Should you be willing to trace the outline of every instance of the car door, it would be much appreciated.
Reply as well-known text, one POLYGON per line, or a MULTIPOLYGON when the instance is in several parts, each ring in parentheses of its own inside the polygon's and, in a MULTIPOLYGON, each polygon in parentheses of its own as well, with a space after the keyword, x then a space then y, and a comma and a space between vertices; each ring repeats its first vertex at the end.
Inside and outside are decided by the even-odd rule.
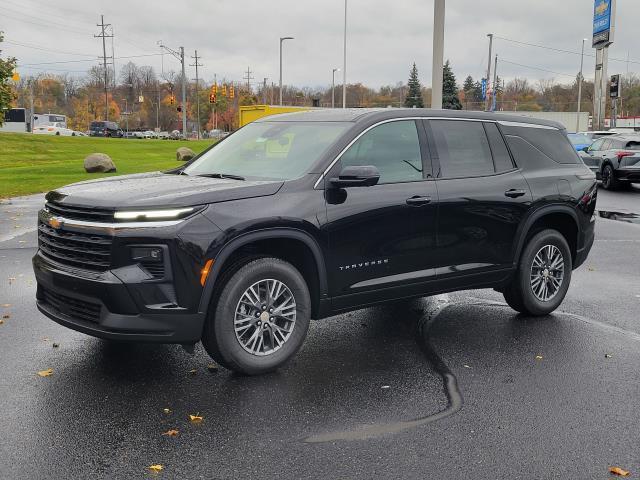
POLYGON ((401 287, 403 293, 422 290, 420 284, 434 278, 434 252, 436 233, 437 193, 425 144, 427 134, 418 120, 400 119, 382 123, 365 130, 344 152, 325 178, 329 249, 328 269, 330 295, 334 298, 334 308, 342 308, 396 297, 401 287), (329 179, 339 176, 341 169, 348 166, 375 166, 381 174, 378 183, 371 187, 333 188, 329 179))
POLYGON ((436 271, 439 280, 463 276, 473 282, 499 279, 512 264, 512 251, 519 226, 532 201, 532 195, 525 179, 513 161, 497 124, 493 122, 451 119, 438 119, 425 122, 430 140, 429 144, 435 147, 432 155, 439 199, 439 211, 437 227, 437 257, 436 271))

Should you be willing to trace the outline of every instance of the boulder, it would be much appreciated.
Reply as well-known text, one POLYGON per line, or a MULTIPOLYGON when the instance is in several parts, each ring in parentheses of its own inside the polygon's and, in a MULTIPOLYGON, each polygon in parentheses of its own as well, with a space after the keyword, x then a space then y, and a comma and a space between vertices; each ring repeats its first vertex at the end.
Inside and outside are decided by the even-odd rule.
POLYGON ((84 158, 84 167, 87 173, 101 173, 116 172, 116 166, 112 160, 108 155, 101 153, 93 153, 84 158))
POLYGON ((186 147, 179 147, 176 152, 176 157, 177 161, 186 161, 190 160, 195 156, 195 152, 193 152, 190 148, 186 147))

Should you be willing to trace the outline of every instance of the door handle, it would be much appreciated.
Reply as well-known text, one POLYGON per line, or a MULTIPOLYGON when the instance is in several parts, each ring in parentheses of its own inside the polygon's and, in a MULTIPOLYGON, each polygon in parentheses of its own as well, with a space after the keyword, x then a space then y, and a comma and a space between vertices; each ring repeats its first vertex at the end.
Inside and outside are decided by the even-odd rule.
POLYGON ((407 205, 412 206, 422 206, 430 203, 432 199, 431 198, 430 196, 415 196, 408 198, 406 201, 407 205))
POLYGON ((505 196, 512 198, 516 198, 522 196, 526 194, 525 190, 517 189, 510 189, 504 192, 505 196))

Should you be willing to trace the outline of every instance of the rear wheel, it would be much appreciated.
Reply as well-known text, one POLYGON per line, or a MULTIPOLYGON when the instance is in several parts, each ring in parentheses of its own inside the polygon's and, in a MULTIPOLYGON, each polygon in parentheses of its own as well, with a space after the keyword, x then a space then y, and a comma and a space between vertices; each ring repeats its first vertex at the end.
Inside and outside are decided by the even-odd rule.
POLYGON ((606 164, 602 171, 602 184, 605 189, 610 190, 618 190, 621 186, 619 181, 615 177, 613 168, 611 164, 606 164))
POLYGON ((276 369, 292 358, 301 346, 306 336, 310 320, 310 298, 308 288, 300 272, 292 265, 280 259, 267 257, 247 261, 221 277, 221 285, 214 298, 211 311, 205 325, 202 341, 208 354, 224 367, 243 374, 254 375, 265 373, 276 369))
POLYGON ((517 270, 511 282, 505 289, 503 293, 506 301, 514 310, 530 315, 539 316, 548 314, 555 310, 562 302, 569 287, 572 269, 572 263, 571 252, 565 238, 556 230, 547 229, 535 234, 529 241, 523 250, 517 270))

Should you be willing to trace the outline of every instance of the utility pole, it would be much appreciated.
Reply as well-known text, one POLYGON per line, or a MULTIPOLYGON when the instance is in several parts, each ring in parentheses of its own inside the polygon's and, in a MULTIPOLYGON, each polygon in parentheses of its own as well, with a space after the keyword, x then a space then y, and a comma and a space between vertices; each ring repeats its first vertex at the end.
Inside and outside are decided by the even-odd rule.
POLYGON ((580 117, 582 94, 583 75, 584 55, 584 50, 586 38, 582 40, 582 46, 580 67, 578 83, 578 98, 576 118, 576 133, 580 132, 580 117))
MULTIPOLYGON (((487 69, 486 80, 486 91, 488 91, 490 87, 491 69, 492 52, 493 34, 491 33, 486 35, 489 37, 489 49, 487 69)), ((490 110, 490 99, 489 95, 486 95, 485 104, 485 110, 488 111, 490 110)))
POLYGON ((108 119, 108 73, 107 66, 106 43, 106 38, 112 38, 113 35, 107 35, 105 28, 112 25, 110 24, 104 24, 104 15, 101 15, 101 23, 96 25, 101 27, 101 33, 97 35, 94 35, 94 38, 102 38, 103 54, 104 85, 105 109, 105 121, 109 120, 108 119))
POLYGON ((492 100, 492 104, 491 111, 495 111, 497 106, 498 81, 497 72, 498 59, 498 55, 496 53, 495 57, 495 61, 493 75, 494 75, 493 80, 492 100))
POLYGON ((251 72, 249 67, 248 67, 246 72, 246 76, 242 78, 245 79, 247 83, 247 92, 249 96, 251 93, 251 89, 250 84, 252 79, 254 79, 255 78, 251 76, 251 72))
MULTIPOLYGON (((217 130, 217 122, 216 109, 216 105, 214 102, 213 107, 213 129, 216 130, 217 130)), ((214 84, 217 90, 217 74, 214 73, 214 84)))
POLYGON ((282 106, 283 104, 283 98, 282 91, 283 87, 282 74, 283 68, 282 49, 282 45, 284 41, 289 40, 293 40, 295 37, 280 37, 279 48, 279 105, 282 106))
POLYGON ((200 140, 200 106, 199 87, 199 83, 198 66, 204 66, 197 61, 202 57, 198 57, 197 51, 196 49, 193 57, 192 57, 195 61, 195 63, 189 66, 195 66, 196 78, 195 77, 196 87, 196 96, 197 118, 197 139, 200 140))
POLYGON ((443 97, 443 68, 444 46, 445 8, 445 0, 434 0, 434 16, 433 39, 433 53, 432 76, 432 96, 431 109, 442 109, 443 97))
POLYGON ((331 109, 335 108, 335 73, 341 70, 338 68, 333 68, 332 71, 332 91, 331 96, 332 94, 331 109))
POLYGON ((263 104, 267 105, 267 82, 268 78, 266 77, 264 77, 263 82, 263 104))
POLYGON ((343 50, 343 83, 342 108, 345 109, 346 107, 346 102, 347 76, 347 10, 347 0, 345 0, 344 7, 344 27, 343 50))
POLYGON ((184 47, 179 47, 179 51, 176 51, 160 43, 160 47, 168 52, 181 62, 182 80, 182 123, 183 136, 186 140, 187 137, 186 126, 187 121, 186 116, 186 85, 185 62, 184 47))

